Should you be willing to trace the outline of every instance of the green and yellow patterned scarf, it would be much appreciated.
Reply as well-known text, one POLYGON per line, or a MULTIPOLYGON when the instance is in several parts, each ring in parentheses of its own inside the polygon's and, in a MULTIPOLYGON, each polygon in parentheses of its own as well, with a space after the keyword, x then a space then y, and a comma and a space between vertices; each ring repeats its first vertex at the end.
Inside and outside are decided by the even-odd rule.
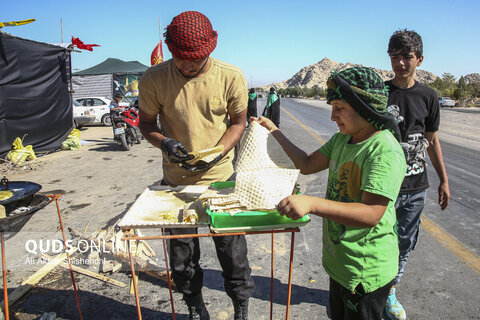
POLYGON ((352 67, 339 72, 333 71, 327 81, 327 104, 333 100, 340 99, 349 103, 362 117, 375 126, 378 130, 388 129, 394 134, 397 140, 401 138, 398 126, 398 121, 389 111, 387 107, 388 101, 388 89, 379 75, 370 68, 364 67, 352 67))

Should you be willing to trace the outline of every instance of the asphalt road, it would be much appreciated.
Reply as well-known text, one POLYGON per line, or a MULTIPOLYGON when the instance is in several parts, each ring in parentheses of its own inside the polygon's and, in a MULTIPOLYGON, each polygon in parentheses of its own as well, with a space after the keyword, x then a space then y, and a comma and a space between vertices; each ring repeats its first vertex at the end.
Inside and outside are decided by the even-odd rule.
MULTIPOLYGON (((478 224, 478 170, 474 165, 479 152, 457 145, 444 143, 443 148, 453 196, 451 207, 441 213, 434 201, 434 187, 430 188, 429 202, 424 215, 442 229, 427 229, 422 225, 419 244, 410 257, 406 273, 398 288, 398 297, 407 310, 408 319, 480 319, 478 296, 480 285, 478 262, 479 236, 475 229, 478 224)), ((44 194, 63 194, 59 200, 64 226, 88 234, 113 224, 122 218, 145 188, 161 180, 161 152, 144 141, 126 152, 113 142, 111 128, 91 126, 83 128, 81 138, 85 144, 80 150, 57 153, 43 157, 44 165, 36 171, 8 176, 9 180, 25 180, 40 183, 44 194)), ((328 319, 328 277, 321 265, 321 219, 312 216, 312 221, 295 234, 291 305, 289 311, 290 319, 328 319)), ((329 107, 322 101, 282 99, 281 128, 290 139, 307 151, 314 151, 336 131, 336 125, 330 121, 329 107)), ((79 319, 69 274, 57 268, 41 281, 31 293, 12 307, 11 315, 20 320, 38 319, 44 312, 56 311, 58 319, 79 319)), ((26 258, 36 257, 25 250, 27 241, 34 239, 61 239, 56 208, 52 203, 34 215, 21 232, 6 241, 8 277, 8 286, 10 293, 23 280, 42 266, 27 264, 26 258)), ((88 277, 76 274, 83 319, 137 319, 135 300, 127 288, 118 288, 88 277)), ((250 303, 250 320, 269 319, 270 303, 271 235, 252 235, 247 237, 252 273, 257 287, 250 303)), ((223 289, 221 273, 211 238, 201 238, 202 257, 201 262, 204 272, 204 295, 212 319, 224 320, 233 318, 233 308, 223 289)), ((291 234, 275 234, 274 239, 274 274, 273 319, 285 319, 291 234)), ((172 319, 168 292, 165 282, 140 274, 139 291, 143 319, 172 319)), ((323 197, 325 193, 326 173, 298 177, 302 193, 323 197)), ((174 291, 175 310, 179 319, 186 319, 187 311, 179 293, 174 291)), ((163 265, 162 241, 149 241, 157 252, 157 264, 163 265)), ((109 276, 115 279, 129 284, 128 264, 122 271, 109 276)), ((259 112, 263 109, 266 99, 258 99, 259 112)), ((145 230, 146 235, 158 234, 158 230, 145 230)), ((84 266, 98 272, 98 266, 84 266)), ((432 174, 432 186, 437 185, 432 174)))
MULTIPOLYGON (((439 210, 437 189, 439 181, 435 171, 430 162, 427 168, 431 187, 427 194, 427 204, 423 214, 433 221, 477 255, 480 255, 480 239, 478 230, 480 226, 480 216, 479 212, 480 202, 480 167, 478 163, 480 156, 480 150, 474 144, 462 143, 464 144, 451 143, 457 139, 439 131, 445 165, 447 169, 452 198, 449 207, 444 211, 439 210), (443 138, 449 138, 446 142, 443 138)), ((285 110, 313 132, 322 140, 326 141, 337 129, 335 123, 330 120, 330 106, 323 101, 317 101, 298 99, 282 99, 282 105, 285 110)), ((305 145, 305 150, 314 150, 319 144, 309 145, 302 137, 310 134, 304 130, 293 130, 287 133, 295 137, 299 134, 299 146, 305 145)), ((450 109, 442 109, 442 119, 448 122, 448 117, 444 117, 447 113, 458 112, 450 109)), ((281 119, 287 121, 291 116, 287 115, 281 119)), ((480 110, 476 111, 480 114, 480 110)))
MULTIPOLYGON (((478 300, 476 294, 469 293, 465 297, 457 291, 464 287, 468 287, 467 291, 478 292, 480 284, 480 261, 478 257, 480 246, 480 239, 478 229, 480 220, 479 209, 480 190, 479 186, 480 170, 478 163, 480 151, 473 142, 458 144, 450 142, 458 139, 440 131, 443 153, 448 173, 452 198, 449 206, 445 211, 441 211, 437 203, 437 193, 438 179, 432 165, 427 166, 431 187, 428 193, 428 199, 423 215, 423 222, 418 246, 412 254, 408 264, 406 274, 398 287, 398 297, 405 306, 409 319, 478 319, 480 310, 477 304, 469 305, 470 299, 478 300), (455 306, 466 306, 459 309, 455 306)), ((338 130, 335 123, 330 120, 330 106, 323 101, 296 99, 282 99, 281 104, 283 108, 281 124, 281 130, 300 147, 309 152, 313 151, 338 130)), ((320 174, 312 176, 301 176, 299 180, 306 194, 324 196, 326 177, 320 174)), ((305 248, 314 247, 321 241, 316 228, 310 226, 302 229, 306 243, 305 248)), ((448 122, 448 113, 459 111, 442 109, 442 117, 448 122)), ((260 106, 265 101, 259 100, 260 106)))

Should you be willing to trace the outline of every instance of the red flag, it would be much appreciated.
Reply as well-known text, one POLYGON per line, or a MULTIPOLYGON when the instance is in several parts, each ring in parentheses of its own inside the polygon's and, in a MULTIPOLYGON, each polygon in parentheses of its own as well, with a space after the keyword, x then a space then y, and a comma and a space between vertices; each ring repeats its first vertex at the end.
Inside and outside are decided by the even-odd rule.
POLYGON ((159 42, 152 52, 151 57, 151 64, 152 66, 160 63, 163 62, 163 57, 162 44, 161 39, 159 42))
POLYGON ((96 46, 100 46, 96 44, 85 44, 78 38, 76 38, 72 36, 72 45, 77 46, 78 49, 83 49, 91 51, 93 51, 93 49, 92 47, 96 46))

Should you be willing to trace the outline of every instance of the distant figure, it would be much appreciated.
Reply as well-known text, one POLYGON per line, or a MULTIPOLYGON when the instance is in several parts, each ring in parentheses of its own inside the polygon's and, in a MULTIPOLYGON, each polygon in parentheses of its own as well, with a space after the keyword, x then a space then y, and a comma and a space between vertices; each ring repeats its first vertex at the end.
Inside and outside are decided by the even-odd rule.
POLYGON ((267 100, 267 103, 262 114, 265 117, 270 119, 275 125, 278 129, 280 126, 280 99, 278 95, 273 87, 271 87, 270 90, 267 100))
POLYGON ((114 111, 123 111, 123 109, 119 104, 122 99, 122 97, 121 95, 117 93, 114 98, 113 101, 112 99, 109 106, 111 114, 114 111))
POLYGON ((247 122, 249 122, 250 117, 257 117, 257 95, 254 88, 250 88, 248 96, 249 96, 247 111, 247 122))

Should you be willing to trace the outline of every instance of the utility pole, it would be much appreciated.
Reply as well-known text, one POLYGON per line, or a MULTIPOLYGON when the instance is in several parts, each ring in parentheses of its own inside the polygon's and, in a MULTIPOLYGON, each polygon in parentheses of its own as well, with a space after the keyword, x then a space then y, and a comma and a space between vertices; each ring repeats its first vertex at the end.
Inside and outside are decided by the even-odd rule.
POLYGON ((61 42, 63 45, 63 22, 61 17, 60 21, 61 27, 61 42))

